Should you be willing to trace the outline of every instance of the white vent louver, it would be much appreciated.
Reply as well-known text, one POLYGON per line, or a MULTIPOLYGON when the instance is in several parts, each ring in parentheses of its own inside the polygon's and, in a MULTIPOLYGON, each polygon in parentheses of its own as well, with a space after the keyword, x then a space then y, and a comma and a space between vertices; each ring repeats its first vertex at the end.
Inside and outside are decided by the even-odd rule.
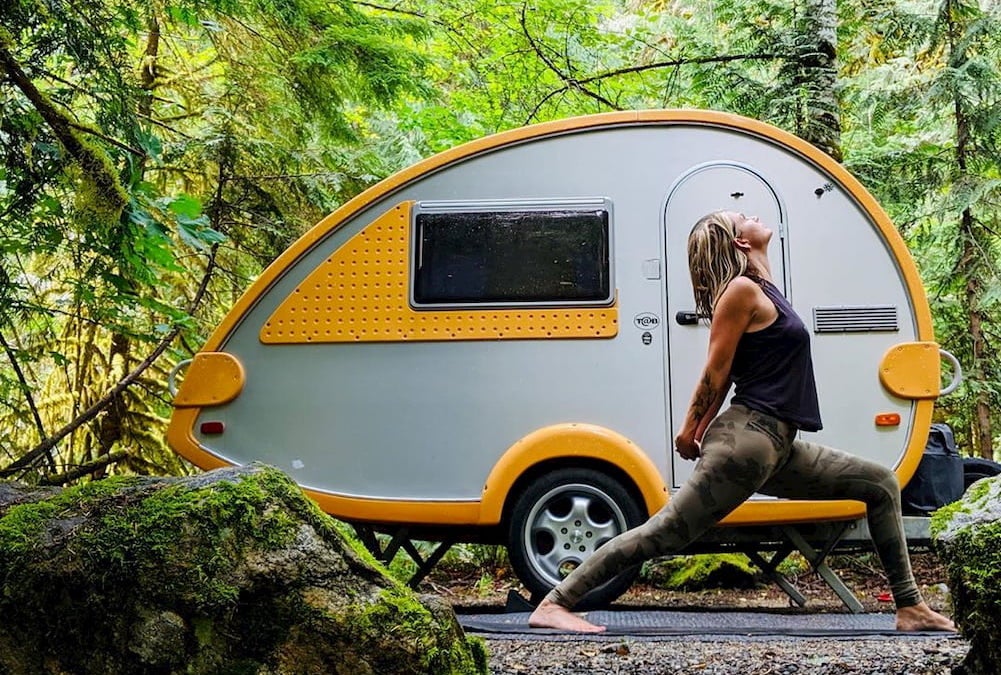
POLYGON ((853 306, 817 307, 813 308, 814 328, 815 333, 875 332, 880 331, 899 331, 897 306, 887 305, 877 305, 875 306, 853 306))

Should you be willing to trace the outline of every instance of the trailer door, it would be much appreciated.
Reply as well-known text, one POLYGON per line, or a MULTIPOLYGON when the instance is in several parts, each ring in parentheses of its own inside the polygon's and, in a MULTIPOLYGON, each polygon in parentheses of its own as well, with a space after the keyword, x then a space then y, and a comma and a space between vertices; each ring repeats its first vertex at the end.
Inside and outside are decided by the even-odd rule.
MULTIPOLYGON (((683 421, 694 387, 703 367, 707 350, 709 329, 705 322, 696 320, 693 293, 687 261, 687 238, 692 227, 699 218, 715 210, 730 210, 757 216, 775 231, 768 251, 775 284, 789 297, 789 285, 786 273, 787 252, 784 213, 777 193, 761 175, 749 166, 733 162, 711 162, 693 167, 683 174, 670 189, 665 208, 667 335, 665 361, 667 372, 669 410, 667 417, 670 426, 667 434, 670 444, 683 421)), ((678 488, 690 475, 694 463, 684 460, 673 451, 669 453, 673 487, 678 488)))

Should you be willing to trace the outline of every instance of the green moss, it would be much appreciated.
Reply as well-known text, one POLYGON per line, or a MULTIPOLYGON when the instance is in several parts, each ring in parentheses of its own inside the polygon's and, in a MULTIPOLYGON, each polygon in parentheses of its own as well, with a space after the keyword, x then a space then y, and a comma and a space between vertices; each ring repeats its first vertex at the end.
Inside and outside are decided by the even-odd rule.
POLYGON ((192 622, 195 638, 200 648, 205 648, 211 646, 215 640, 215 627, 214 622, 206 617, 197 617, 192 622))
POLYGON ((989 496, 992 486, 992 481, 979 481, 969 488, 962 498, 935 511, 932 515, 930 525, 930 532, 933 539, 939 537, 946 529, 957 513, 970 513, 972 508, 989 496))
POLYGON ((161 576, 165 591, 172 592, 171 586, 197 589, 197 594, 187 598, 193 608, 202 611, 212 607, 233 605, 240 591, 230 580, 241 552, 249 548, 275 550, 292 542, 296 534, 296 525, 289 515, 262 507, 268 500, 267 485, 275 480, 268 471, 235 482, 219 482, 208 488, 193 490, 181 484, 170 485, 154 492, 139 502, 108 513, 101 520, 99 526, 81 536, 80 540, 103 569, 114 568, 138 581, 151 574, 161 576))
POLYGON ((294 518, 282 510, 264 508, 278 491, 289 505, 308 511, 308 503, 297 486, 280 472, 265 470, 258 473, 242 475, 239 481, 219 482, 198 490, 180 483, 166 483, 158 489, 147 487, 141 497, 132 497, 139 479, 127 478, 99 481, 68 489, 45 501, 13 507, 0 520, 0 563, 21 573, 5 575, 3 593, 10 598, 22 596, 42 581, 45 570, 44 558, 33 565, 13 565, 16 556, 47 556, 45 546, 50 530, 58 530, 60 519, 101 508, 103 515, 88 522, 87 530, 75 533, 77 543, 86 551, 86 564, 78 567, 82 584, 121 591, 140 586, 171 597, 177 588, 189 589, 184 601, 196 613, 234 605, 240 592, 232 577, 241 552, 251 548, 275 551, 294 542, 298 526, 294 518))
POLYGON ((937 550, 948 574, 950 588, 952 592, 953 616, 966 638, 970 641, 970 648, 962 669, 971 675, 994 675, 1001 660, 1001 638, 997 631, 997 617, 1001 611, 1001 521, 982 521, 958 527, 952 521, 963 514, 978 513, 988 499, 996 499, 1001 486, 996 479, 987 479, 974 485, 961 500, 936 512, 932 519, 932 531, 937 550))
MULTIPOLYGON (((364 651, 373 655, 386 654, 391 657, 402 649, 417 657, 421 672, 449 675, 473 675, 487 672, 487 656, 485 643, 464 637, 454 623, 440 620, 407 589, 389 588, 382 592, 377 602, 357 606, 344 617, 350 625, 355 640, 362 640, 367 636, 379 636, 387 647, 365 646, 364 651)), ((372 662, 376 670, 391 668, 393 664, 372 662)))
MULTIPOLYGON (((0 567, 0 613, 9 629, 0 630, 1 637, 36 654, 47 654, 46 635, 59 635, 60 653, 87 654, 85 662, 60 661, 66 672, 139 672, 104 654, 122 654, 137 613, 168 608, 188 624, 188 673, 260 672, 286 644, 314 650, 312 640, 346 631, 348 639, 339 649, 353 651, 389 665, 374 672, 394 672, 392 659, 422 667, 409 672, 469 674, 487 672, 484 643, 464 639, 451 614, 429 609, 401 582, 363 568, 383 569, 353 536, 304 496, 299 487, 281 472, 265 468, 214 481, 113 479, 66 490, 45 501, 13 507, 0 520, 0 563, 18 562, 0 567), (288 587, 283 580, 257 579, 254 566, 246 566, 247 557, 291 549, 305 523, 323 538, 342 541, 349 566, 357 566, 363 580, 338 586, 288 587), (327 608, 322 595, 357 599, 346 612, 327 608), (18 631, 19 618, 45 617, 45 628, 18 631), (53 537, 72 529, 73 547, 52 545, 53 537), (319 594, 317 603, 305 599, 311 590, 319 594), (319 632, 301 631, 307 624, 319 632), (380 588, 377 602, 371 595, 380 588)), ((333 643, 317 643, 319 651, 333 648, 333 643)))
POLYGON ((136 483, 139 479, 132 477, 118 477, 83 484, 66 489, 43 501, 21 504, 10 508, 0 519, 0 561, 4 552, 11 554, 22 554, 34 549, 42 543, 47 529, 46 524, 64 514, 77 508, 80 504, 104 498, 118 493, 136 483))
POLYGON ((50 521, 58 512, 58 508, 50 502, 42 502, 37 504, 22 504, 11 508, 0 522, 0 550, 13 554, 22 553, 35 547, 46 523, 50 521))
POLYGON ((318 506, 310 500, 315 509, 317 517, 327 523, 331 529, 350 549, 361 561, 368 565, 392 576, 386 566, 373 555, 358 539, 351 525, 342 521, 333 518, 320 510, 318 506))
POLYGON ((467 636, 466 641, 470 649, 470 652, 473 660, 476 673, 487 673, 488 669, 489 653, 486 641, 476 636, 467 636))
POLYGON ((745 555, 737 553, 724 553, 673 557, 660 560, 645 569, 644 576, 652 583, 667 589, 682 590, 695 590, 712 587, 750 587, 754 585, 757 571, 745 555))

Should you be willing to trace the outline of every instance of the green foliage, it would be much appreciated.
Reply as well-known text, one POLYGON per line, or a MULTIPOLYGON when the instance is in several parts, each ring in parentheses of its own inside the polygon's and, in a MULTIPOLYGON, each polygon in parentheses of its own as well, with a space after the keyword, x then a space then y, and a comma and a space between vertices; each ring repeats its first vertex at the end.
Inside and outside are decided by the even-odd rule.
POLYGON ((685 556, 675 556, 654 561, 644 566, 643 576, 650 584, 671 590, 699 590, 718 587, 732 587, 749 588, 756 585, 757 570, 745 555, 737 553, 722 553, 685 556))
POLYGON ((13 460, 102 398, 174 327, 184 330, 185 345, 167 356, 103 414, 58 445, 53 458, 40 469, 49 478, 72 477, 80 466, 97 472, 181 473, 187 469, 163 445, 165 371, 206 336, 250 278, 318 218, 384 173, 372 150, 360 144, 372 134, 366 113, 388 107, 403 95, 418 100, 430 93, 421 75, 425 60, 416 49, 429 30, 423 22, 374 15, 347 1, 194 0, 151 5, 133 0, 89 0, 51 5, 22 0, 0 6, 0 108, 0 242, 0 335, 8 347, 0 374, 0 424, 13 460))
POLYGON ((800 552, 794 552, 782 560, 775 570, 781 575, 794 577, 810 570, 812 566, 800 552))
POLYGON ((846 41, 852 50, 851 77, 845 79, 847 165, 869 186, 900 227, 916 259, 929 292, 938 341, 961 359, 968 379, 957 395, 940 400, 941 414, 956 427, 958 442, 975 454, 991 455, 992 412, 1001 402, 1001 371, 992 355, 999 347, 993 326, 1001 317, 1001 277, 998 273, 998 208, 1001 203, 998 108, 1001 91, 1001 70, 999 66, 1001 14, 994 4, 982 10, 977 3, 950 0, 939 3, 879 4, 866 11, 858 22, 843 24, 846 41))
POLYGON ((166 372, 198 346, 263 267, 320 218, 379 179, 433 153, 506 128, 587 113, 657 107, 697 107, 736 112, 815 138, 809 118, 839 118, 845 162, 888 210, 914 252, 929 292, 939 342, 961 358, 968 383, 940 405, 963 445, 986 453, 1001 398, 997 324, 1001 319, 1001 277, 998 272, 1001 201, 1000 8, 970 0, 931 0, 827 3, 819 0, 646 0, 535 0, 404 0, 389 4, 310 0, 172 0, 151 5, 134 0, 83 0, 66 4, 17 0, 0 6, 5 63, 0 81, 0 289, 0 451, 9 464, 100 399, 176 327, 181 339, 102 415, 70 434, 28 479, 63 479, 111 472, 182 473, 189 470, 163 443, 166 372), (815 61, 820 44, 811 9, 837 5, 837 80, 830 83, 815 61))

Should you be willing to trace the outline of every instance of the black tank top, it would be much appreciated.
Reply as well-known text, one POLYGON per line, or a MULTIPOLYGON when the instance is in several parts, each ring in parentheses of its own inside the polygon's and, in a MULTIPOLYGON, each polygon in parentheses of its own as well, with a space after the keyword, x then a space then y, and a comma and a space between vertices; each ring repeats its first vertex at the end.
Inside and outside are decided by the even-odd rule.
POLYGON ((754 332, 745 332, 738 342, 731 371, 735 391, 732 402, 771 415, 806 431, 817 431, 822 428, 811 354, 809 332, 788 301, 773 284, 765 280, 759 280, 760 287, 777 308, 778 315, 774 322, 765 328, 754 332))

